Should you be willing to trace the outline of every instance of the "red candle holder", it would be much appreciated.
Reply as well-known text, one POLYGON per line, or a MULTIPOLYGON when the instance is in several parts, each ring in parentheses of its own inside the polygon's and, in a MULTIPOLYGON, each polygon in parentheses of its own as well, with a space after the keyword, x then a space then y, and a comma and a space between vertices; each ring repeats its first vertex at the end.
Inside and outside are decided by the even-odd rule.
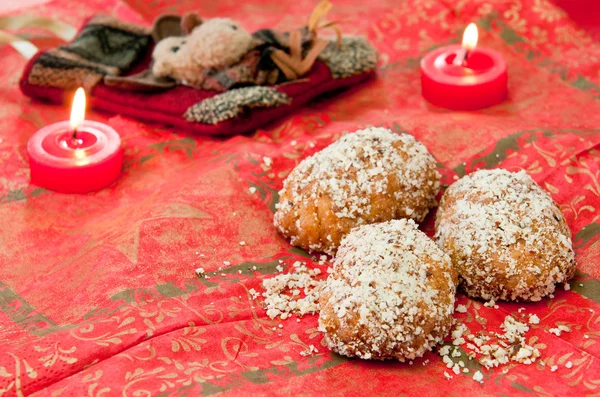
POLYGON ((460 45, 453 45, 439 48, 427 54, 421 61, 421 71, 422 93, 425 99, 437 106, 457 110, 473 110, 488 107, 502 102, 507 96, 507 67, 506 62, 500 53, 487 48, 477 48, 470 52, 467 58, 457 65, 454 59, 463 56, 465 49, 460 45))
POLYGON ((46 126, 35 133, 30 139, 27 147, 28 151, 31 176, 31 183, 50 190, 66 193, 83 193, 99 190, 113 183, 118 177, 121 171, 123 159, 120 137, 114 129, 107 125, 92 121, 84 121, 78 126, 75 136, 68 120, 46 126))

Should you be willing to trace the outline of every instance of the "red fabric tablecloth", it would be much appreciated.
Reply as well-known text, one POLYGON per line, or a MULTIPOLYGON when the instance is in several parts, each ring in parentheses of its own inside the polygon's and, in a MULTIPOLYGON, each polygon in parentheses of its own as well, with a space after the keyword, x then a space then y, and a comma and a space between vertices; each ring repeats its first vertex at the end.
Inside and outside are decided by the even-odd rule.
MULTIPOLYGON (((17 82, 25 62, 10 46, 0 47, 0 335, 0 396, 152 396, 213 394, 298 395, 531 395, 594 396, 600 392, 600 46, 559 8, 545 0, 385 0, 370 2, 350 0, 337 2, 330 18, 342 19, 345 33, 365 34, 382 54, 377 78, 332 97, 319 99, 303 109, 250 135, 221 139, 199 138, 124 118, 89 112, 88 118, 109 123, 122 135, 126 158, 122 177, 110 188, 88 195, 61 195, 28 185, 27 140, 40 126, 68 118, 68 109, 31 101, 19 92, 17 82), (442 359, 434 352, 410 364, 351 360, 334 355, 321 345, 316 316, 271 321, 249 293, 251 288, 261 291, 261 280, 276 273, 279 259, 287 266, 299 259, 318 267, 304 252, 290 247, 272 226, 272 212, 282 180, 301 159, 328 145, 342 134, 367 125, 382 125, 414 134, 436 156, 446 184, 478 168, 526 169, 560 203, 572 231, 579 270, 568 291, 561 286, 553 297, 534 304, 500 304, 496 310, 458 294, 468 311, 456 316, 471 328, 497 329, 506 316, 534 313, 542 320, 528 333, 528 341, 542 352, 541 360, 532 365, 511 365, 484 371, 484 384, 473 381, 472 373, 445 380, 442 359), (420 95, 419 57, 435 46, 458 41, 463 28, 473 20, 480 27, 480 42, 505 54, 509 67, 509 99, 498 106, 475 112, 455 112, 429 106, 420 95), (558 336, 547 331, 560 324, 572 329, 558 336), (211 278, 198 280, 193 271, 202 266, 211 278), (313 344, 319 353, 300 355, 313 344), (274 165, 267 167, 262 157, 271 157, 274 165)), ((302 25, 315 3, 287 0, 250 2, 226 1, 58 0, 18 11, 23 14, 52 16, 75 26, 98 11, 147 25, 159 13, 198 10, 203 17, 227 16, 240 20, 250 30, 265 27, 285 28, 302 25)), ((43 49, 58 43, 41 32, 31 31, 28 36, 43 49)), ((432 215, 422 227, 431 235, 432 215)), ((481 367, 475 360, 467 363, 473 370, 481 367)))

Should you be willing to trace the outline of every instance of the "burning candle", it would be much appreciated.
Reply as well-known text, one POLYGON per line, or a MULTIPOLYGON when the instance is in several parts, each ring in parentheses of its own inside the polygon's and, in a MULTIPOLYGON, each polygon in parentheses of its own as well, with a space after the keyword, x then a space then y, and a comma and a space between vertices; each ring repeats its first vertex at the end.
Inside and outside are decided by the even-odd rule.
POLYGON ((434 105, 457 110, 472 110, 491 106, 503 101, 507 95, 507 67, 506 62, 502 55, 496 51, 490 49, 477 46, 478 34, 476 25, 472 23, 465 29, 461 45, 452 45, 439 48, 427 54, 421 61, 421 71, 422 91, 423 97, 434 105))
POLYGON ((123 159, 120 137, 114 129, 107 125, 97 122, 85 120, 86 99, 84 89, 78 88, 73 101, 70 120, 51 124, 37 131, 30 139, 27 145, 31 175, 31 183, 47 189, 65 193, 83 193, 99 190, 109 185, 116 180, 121 171, 123 159))

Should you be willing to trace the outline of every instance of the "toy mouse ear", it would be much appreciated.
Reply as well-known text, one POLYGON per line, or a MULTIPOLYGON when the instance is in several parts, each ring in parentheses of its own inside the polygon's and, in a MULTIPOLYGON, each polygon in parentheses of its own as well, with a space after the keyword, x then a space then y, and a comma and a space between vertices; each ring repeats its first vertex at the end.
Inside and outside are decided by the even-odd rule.
POLYGON ((191 12, 184 15, 181 20, 181 28, 186 35, 191 33, 194 28, 202 24, 202 19, 197 13, 191 12))
POLYGON ((181 17, 177 15, 162 15, 154 21, 152 29, 152 37, 156 43, 163 39, 167 37, 176 36, 180 36, 184 35, 181 26, 181 17))

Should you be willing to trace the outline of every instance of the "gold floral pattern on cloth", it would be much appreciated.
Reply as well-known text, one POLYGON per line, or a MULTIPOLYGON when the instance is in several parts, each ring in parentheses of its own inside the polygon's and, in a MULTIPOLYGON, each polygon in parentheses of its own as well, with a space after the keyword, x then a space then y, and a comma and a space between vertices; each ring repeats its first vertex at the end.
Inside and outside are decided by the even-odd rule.
POLYGON ((279 91, 275 88, 262 86, 252 86, 248 87, 235 88, 202 101, 188 108, 184 115, 185 119, 192 122, 198 122, 210 124, 217 124, 226 120, 235 118, 242 113, 245 108, 268 107, 275 107, 291 103, 291 98, 287 95, 279 91))
POLYGON ((539 14, 540 18, 545 21, 550 22, 554 22, 567 17, 566 13, 562 9, 558 8, 548 0, 534 0, 534 3, 532 9, 535 13, 539 14))
POLYGON ((374 70, 377 64, 378 58, 378 54, 374 47, 363 37, 344 36, 342 39, 342 46, 338 48, 335 41, 331 41, 325 49, 319 54, 318 59, 324 62, 330 70, 334 78, 343 78, 362 73, 368 72, 374 70))

